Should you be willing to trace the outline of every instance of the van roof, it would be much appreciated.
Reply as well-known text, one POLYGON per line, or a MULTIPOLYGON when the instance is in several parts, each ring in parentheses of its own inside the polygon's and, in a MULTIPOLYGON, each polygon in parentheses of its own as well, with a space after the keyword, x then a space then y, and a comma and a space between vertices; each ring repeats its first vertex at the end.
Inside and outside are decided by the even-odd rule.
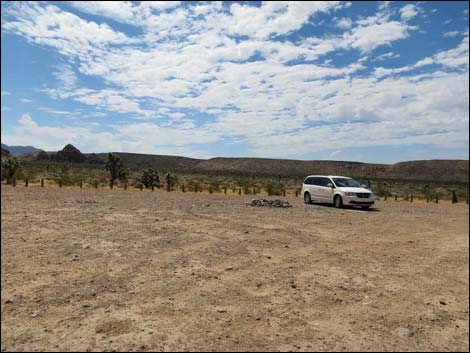
POLYGON ((352 179, 349 177, 343 176, 327 175, 309 175, 305 178, 310 177, 319 177, 336 178, 341 178, 352 179))

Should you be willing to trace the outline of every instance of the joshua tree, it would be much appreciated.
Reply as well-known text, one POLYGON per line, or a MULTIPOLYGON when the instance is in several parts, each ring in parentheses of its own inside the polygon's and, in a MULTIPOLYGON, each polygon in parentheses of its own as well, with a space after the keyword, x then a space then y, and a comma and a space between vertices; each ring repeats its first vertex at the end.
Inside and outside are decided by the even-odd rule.
POLYGON ((5 158, 7 159, 2 159, 2 179, 6 178, 8 183, 11 183, 14 176, 18 169, 20 165, 19 161, 17 159, 13 158, 5 158))
POLYGON ((158 172, 154 169, 150 167, 146 169, 145 168, 142 172, 141 181, 145 188, 150 188, 148 187, 156 186, 158 189, 160 186, 160 182, 158 172))
POLYGON ((114 183, 116 179, 126 179, 128 175, 128 171, 120 157, 112 153, 108 153, 108 157, 107 161, 105 165, 105 170, 107 170, 110 174, 110 183, 111 189, 114 185, 114 183))

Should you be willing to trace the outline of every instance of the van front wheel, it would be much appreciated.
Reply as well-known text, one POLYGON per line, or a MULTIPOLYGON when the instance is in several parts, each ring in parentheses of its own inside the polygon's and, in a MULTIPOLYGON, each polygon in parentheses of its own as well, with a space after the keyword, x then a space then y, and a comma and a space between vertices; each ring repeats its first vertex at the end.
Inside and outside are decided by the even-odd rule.
POLYGON ((337 208, 342 208, 343 206, 343 204, 342 199, 340 195, 336 195, 334 198, 334 206, 337 208))

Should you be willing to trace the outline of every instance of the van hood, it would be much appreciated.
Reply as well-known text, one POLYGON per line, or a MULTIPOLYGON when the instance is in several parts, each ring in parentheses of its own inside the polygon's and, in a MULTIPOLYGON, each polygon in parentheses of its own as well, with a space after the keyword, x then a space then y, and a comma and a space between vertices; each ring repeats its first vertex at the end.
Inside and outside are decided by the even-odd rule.
POLYGON ((371 190, 360 187, 338 187, 338 189, 339 189, 346 192, 365 193, 372 193, 372 191, 371 190))

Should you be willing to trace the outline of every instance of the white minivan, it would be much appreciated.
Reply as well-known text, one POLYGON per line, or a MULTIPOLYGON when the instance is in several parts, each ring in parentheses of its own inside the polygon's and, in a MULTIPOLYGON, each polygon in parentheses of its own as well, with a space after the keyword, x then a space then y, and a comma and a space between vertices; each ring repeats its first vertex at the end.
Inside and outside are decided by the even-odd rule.
POLYGON ((344 205, 355 206, 359 206, 366 210, 374 204, 375 197, 371 191, 357 181, 351 178, 342 176, 331 176, 313 175, 305 178, 302 189, 302 193, 305 203, 309 204, 313 202, 328 203, 334 204, 336 208, 340 208, 344 205))

